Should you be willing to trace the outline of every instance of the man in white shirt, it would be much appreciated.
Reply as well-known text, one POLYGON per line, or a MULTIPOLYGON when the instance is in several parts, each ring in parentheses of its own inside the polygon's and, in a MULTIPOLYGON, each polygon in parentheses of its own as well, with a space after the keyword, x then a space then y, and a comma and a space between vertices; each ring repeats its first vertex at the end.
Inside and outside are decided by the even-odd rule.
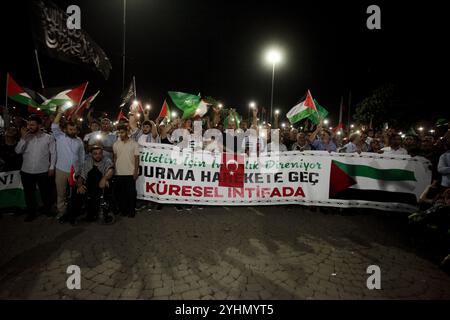
POLYGON ((21 171, 21 178, 24 190, 27 209, 27 216, 25 221, 32 221, 36 216, 36 185, 38 185, 43 205, 43 211, 47 216, 51 216, 50 177, 55 176, 56 150, 55 141, 52 136, 41 131, 42 120, 37 116, 31 116, 27 122, 27 126, 22 128, 21 133, 21 138, 16 147, 15 152, 23 156, 23 161, 21 171))
POLYGON ((349 153, 355 153, 355 152, 359 153, 361 152, 361 148, 359 147, 360 143, 361 143, 359 134, 355 133, 349 136, 349 142, 345 145, 343 147, 340 151, 340 152, 349 153))
POLYGON ((132 139, 130 139, 127 125, 120 125, 118 128, 119 139, 113 145, 115 171, 114 183, 115 197, 118 204, 118 208, 122 215, 132 218, 135 216, 136 194, 136 189, 135 182, 138 176, 139 164, 139 150, 137 142, 132 139))
POLYGON ((408 154, 407 150, 401 147, 402 141, 402 137, 398 134, 394 134, 389 138, 389 142, 390 146, 382 148, 381 151, 384 154, 407 155, 408 154))

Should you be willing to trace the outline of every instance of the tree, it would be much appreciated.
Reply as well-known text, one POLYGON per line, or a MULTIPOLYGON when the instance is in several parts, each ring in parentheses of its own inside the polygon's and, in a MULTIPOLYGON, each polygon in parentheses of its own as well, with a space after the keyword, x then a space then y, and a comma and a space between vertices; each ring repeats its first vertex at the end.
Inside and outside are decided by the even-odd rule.
POLYGON ((357 104, 356 108, 355 113, 352 117, 358 122, 367 124, 372 121, 373 125, 375 126, 387 120, 391 121, 393 115, 393 107, 392 109, 394 95, 395 91, 395 87, 392 83, 388 83, 381 86, 373 91, 371 95, 365 98, 357 104), (390 114, 389 118, 386 117, 390 114))

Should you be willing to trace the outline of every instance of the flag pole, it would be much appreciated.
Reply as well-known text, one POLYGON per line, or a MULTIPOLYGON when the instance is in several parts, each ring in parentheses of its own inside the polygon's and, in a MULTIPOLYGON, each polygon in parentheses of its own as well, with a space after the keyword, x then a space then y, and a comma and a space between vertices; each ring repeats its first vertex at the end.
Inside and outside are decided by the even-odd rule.
POLYGON ((37 48, 36 50, 35 48, 34 53, 35 51, 35 55, 38 71, 38 72, 41 84, 41 88, 44 89, 44 85, 41 71, 40 64, 38 56, 37 48))
POLYGON ((123 3, 124 7, 123 12, 123 53, 122 51, 123 57, 123 64, 122 84, 122 91, 124 90, 125 82, 125 69, 126 61, 125 63, 126 43, 126 0, 124 0, 123 3))
POLYGON ((342 120, 343 112, 343 99, 344 99, 342 95, 341 97, 340 106, 339 117, 339 121, 338 125, 342 127, 337 130, 339 131, 343 131, 343 124, 342 120))
POLYGON ((4 122, 4 126, 5 128, 9 128, 10 123, 9 122, 8 103, 8 81, 9 77, 7 72, 6 77, 6 86, 5 103, 5 107, 3 113, 4 122))
POLYGON ((137 99, 136 86, 135 80, 135 76, 133 76, 133 81, 134 91, 135 101, 137 99))
POLYGON ((348 127, 347 125, 348 130, 350 129, 351 115, 351 91, 349 91, 348 109, 348 127))

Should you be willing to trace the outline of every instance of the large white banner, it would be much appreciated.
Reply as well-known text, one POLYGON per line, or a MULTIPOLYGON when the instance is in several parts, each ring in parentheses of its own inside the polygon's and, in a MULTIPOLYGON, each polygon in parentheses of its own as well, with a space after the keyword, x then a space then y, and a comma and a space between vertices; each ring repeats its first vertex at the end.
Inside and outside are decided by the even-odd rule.
POLYGON ((399 211, 409 211, 414 210, 421 193, 431 181, 430 162, 420 157, 385 155, 366 153, 357 154, 329 153, 325 151, 298 152, 294 151, 262 154, 258 156, 252 156, 202 151, 180 150, 177 146, 158 144, 151 144, 140 149, 140 173, 136 184, 139 199, 143 199, 161 203, 198 204, 205 205, 268 205, 291 204, 340 207, 361 207, 399 211))

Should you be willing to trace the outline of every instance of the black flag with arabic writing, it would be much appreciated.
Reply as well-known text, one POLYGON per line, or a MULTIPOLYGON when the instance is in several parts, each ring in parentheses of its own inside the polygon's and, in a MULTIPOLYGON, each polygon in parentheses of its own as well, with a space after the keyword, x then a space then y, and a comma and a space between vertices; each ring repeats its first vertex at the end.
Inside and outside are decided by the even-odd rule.
POLYGON ((132 98, 136 98, 135 93, 136 92, 134 78, 130 83, 129 87, 122 93, 121 98, 122 102, 120 106, 118 107, 122 108, 128 103, 130 102, 132 98))
POLYGON ((69 15, 52 2, 47 0, 36 0, 31 2, 31 15, 32 31, 35 44, 38 50, 53 58, 67 62, 78 64, 84 64, 101 73, 105 79, 108 79, 112 67, 110 62, 104 51, 92 39, 86 32, 81 29, 68 29, 67 22, 69 15))

